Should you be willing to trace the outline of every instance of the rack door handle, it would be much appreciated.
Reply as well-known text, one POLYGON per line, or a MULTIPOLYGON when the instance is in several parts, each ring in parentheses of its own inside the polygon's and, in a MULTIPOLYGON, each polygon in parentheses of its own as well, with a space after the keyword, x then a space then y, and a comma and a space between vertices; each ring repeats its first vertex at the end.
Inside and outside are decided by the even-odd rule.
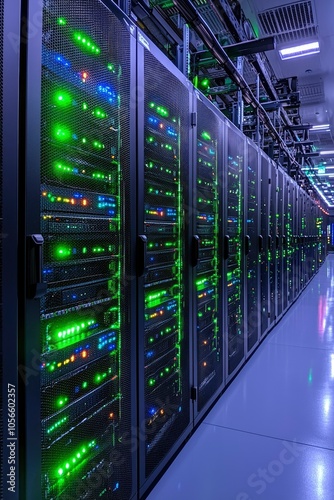
POLYGON ((262 253, 263 251, 263 236, 261 235, 259 235, 259 253, 262 253))
POLYGON ((285 233, 282 237, 282 242, 284 247, 286 247, 287 243, 287 239, 285 233))
POLYGON ((280 244, 279 246, 280 240, 280 239, 278 235, 276 235, 276 249, 279 249, 280 244))
POLYGON ((137 238, 137 271, 138 277, 140 277, 147 273, 147 269, 146 265, 147 255, 147 236, 145 235, 139 235, 137 238))
POLYGON ((27 237, 27 297, 33 299, 41 298, 46 294, 47 290, 47 284, 43 282, 42 274, 43 264, 43 249, 44 239, 41 234, 32 234, 27 237))
POLYGON ((230 238, 229 235, 225 235, 224 240, 224 258, 225 260, 229 258, 229 242, 230 238))
POLYGON ((246 235, 245 238, 245 255, 248 255, 250 251, 250 249, 251 239, 249 235, 246 235))
POLYGON ((194 235, 192 238, 191 259, 191 263, 194 268, 198 263, 199 259, 199 256, 200 238, 198 235, 194 235))
POLYGON ((272 237, 270 234, 268 237, 268 249, 271 250, 272 248, 272 237))

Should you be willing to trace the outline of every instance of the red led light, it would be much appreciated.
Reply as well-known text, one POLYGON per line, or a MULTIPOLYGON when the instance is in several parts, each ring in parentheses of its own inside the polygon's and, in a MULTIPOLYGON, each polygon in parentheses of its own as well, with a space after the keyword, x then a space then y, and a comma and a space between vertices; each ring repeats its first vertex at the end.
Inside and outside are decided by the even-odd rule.
POLYGON ((85 83, 89 75, 88 74, 86 71, 83 71, 81 74, 81 78, 83 82, 84 83, 85 83))

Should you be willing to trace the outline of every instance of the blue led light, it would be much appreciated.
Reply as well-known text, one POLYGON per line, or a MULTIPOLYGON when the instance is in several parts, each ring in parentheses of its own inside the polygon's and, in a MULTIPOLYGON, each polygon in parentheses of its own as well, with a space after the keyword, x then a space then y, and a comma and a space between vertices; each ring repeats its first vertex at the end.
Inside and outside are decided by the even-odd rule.
POLYGON ((117 101, 117 93, 108 85, 101 84, 97 86, 97 92, 101 95, 105 97, 111 104, 115 104, 117 101))
POLYGON ((169 126, 167 128, 167 135, 169 135, 169 136, 177 138, 178 136, 178 135, 174 128, 169 126))
POLYGON ((157 118, 150 116, 148 118, 148 122, 152 125, 157 125, 159 124, 159 120, 157 118))
POLYGON ((70 62, 66 59, 60 54, 56 54, 55 57, 55 61, 60 64, 67 68, 70 68, 71 66, 70 62))

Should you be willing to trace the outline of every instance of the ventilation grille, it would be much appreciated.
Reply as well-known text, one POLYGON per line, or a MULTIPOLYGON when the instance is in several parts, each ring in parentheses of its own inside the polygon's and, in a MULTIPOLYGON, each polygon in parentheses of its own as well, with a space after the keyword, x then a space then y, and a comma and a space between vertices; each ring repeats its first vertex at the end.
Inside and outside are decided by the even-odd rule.
POLYGON ((305 2, 300 2, 284 5, 273 9, 269 9, 259 13, 259 19, 264 35, 275 35, 278 43, 284 43, 302 39, 316 39, 318 35, 318 28, 312 8, 312 1, 307 1, 305 2))
POLYGON ((324 86, 323 82, 318 82, 314 83, 310 83, 303 85, 298 85, 298 89, 300 93, 300 98, 303 104, 307 104, 323 102, 325 98, 324 91, 324 86))

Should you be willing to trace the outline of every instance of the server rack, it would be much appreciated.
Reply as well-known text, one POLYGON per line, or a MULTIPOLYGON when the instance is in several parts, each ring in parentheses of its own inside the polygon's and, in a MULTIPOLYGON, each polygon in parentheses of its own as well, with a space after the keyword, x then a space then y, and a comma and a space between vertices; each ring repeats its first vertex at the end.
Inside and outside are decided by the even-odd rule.
POLYGON ((226 130, 226 142, 227 160, 226 173, 227 177, 226 186, 227 190, 226 205, 226 215, 227 225, 224 246, 224 256, 226 263, 226 349, 227 377, 231 377, 245 359, 244 305, 243 303, 244 283, 244 235, 243 218, 244 214, 243 191, 243 172, 245 160, 245 137, 231 124, 227 123, 226 130))
POLYGON ((277 288, 277 275, 276 246, 277 224, 277 165, 271 161, 269 163, 269 201, 269 224, 268 247, 269 275, 269 327, 272 327, 276 319, 276 310, 277 288))
POLYGON ((270 174, 269 170, 270 166, 268 157, 262 152, 260 161, 261 169, 261 222, 259 239, 260 261, 260 288, 261 294, 260 298, 261 310, 261 337, 263 337, 268 330, 270 309, 269 308, 269 261, 268 257, 269 251, 269 217, 270 209, 269 186, 270 174))
POLYGON ((293 275, 294 271, 293 264, 294 242, 293 211, 293 206, 294 186, 291 180, 287 178, 286 183, 288 192, 287 197, 287 204, 288 208, 286 222, 287 244, 287 264, 288 272, 287 279, 288 291, 287 289, 288 297, 288 304, 291 305, 293 301, 293 275))
POLYGON ((289 190, 290 186, 289 181, 283 173, 283 180, 282 178, 283 188, 283 208, 282 231, 282 256, 283 260, 282 265, 283 275, 282 280, 283 292, 282 290, 283 306, 283 312, 288 308, 289 300, 289 253, 290 249, 289 220, 290 215, 289 212, 289 190))
POLYGON ((277 170, 277 199, 276 222, 276 230, 275 243, 276 253, 275 257, 276 263, 276 314, 277 320, 280 319, 284 311, 284 304, 283 285, 285 281, 283 254, 283 246, 284 210, 284 184, 283 186, 284 173, 279 167, 277 170))
POLYGON ((194 382, 196 390, 194 396, 194 413, 196 422, 200 417, 221 388, 223 381, 223 355, 222 322, 223 318, 222 275, 222 207, 224 198, 223 183, 222 154, 223 150, 222 137, 222 128, 224 124, 215 107, 199 93, 194 92, 195 99, 196 127, 194 127, 194 154, 192 188, 193 197, 192 262, 194 269, 192 280, 194 289, 193 300, 192 330, 194 337, 194 382))
POLYGON ((18 360, 18 297, 17 284, 22 268, 18 266, 17 251, 18 245, 18 205, 19 201, 18 188, 19 142, 19 110, 18 106, 19 84, 19 67, 20 45, 17 35, 20 31, 21 13, 19 3, 2 0, 0 4, 0 59, 2 71, 0 77, 0 96, 1 100, 0 113, 0 188, 1 192, 0 215, 0 262, 1 266, 0 277, 0 384, 0 463, 0 497, 5 500, 18 498, 20 470, 19 457, 18 425, 19 409, 18 403, 19 385, 18 360))
POLYGON ((246 282, 244 295, 246 303, 244 310, 246 311, 245 320, 245 332, 247 332, 247 343, 246 348, 248 355, 258 343, 259 337, 260 318, 259 295, 259 226, 259 206, 260 208, 259 197, 260 193, 259 188, 260 184, 259 179, 259 156, 258 151, 254 144, 249 140, 247 140, 247 162, 245 170, 245 180, 244 185, 247 186, 247 198, 245 197, 246 208, 245 213, 245 251, 246 259, 245 278, 246 282))
POLYGON ((189 229, 189 197, 190 129, 191 97, 189 81, 179 72, 139 30, 138 35, 138 80, 142 85, 138 106, 138 207, 138 313, 138 363, 139 427, 142 433, 139 437, 140 488, 143 492, 176 450, 191 423, 190 376, 190 365, 192 361, 189 357, 192 347, 189 334, 189 286, 187 281, 189 274, 189 229))
MULTIPOLYGON (((134 109, 128 105, 135 88, 135 63, 136 41, 131 32, 135 29, 112 4, 91 0, 85 1, 44 1, 41 24, 36 35, 28 42, 27 65, 26 219, 27 289, 23 356, 28 367, 34 366, 34 353, 38 353, 39 370, 29 380, 24 391, 21 452, 25 473, 21 490, 22 497, 29 499, 83 498, 88 496, 103 498, 130 498, 134 493, 134 456, 128 443, 134 423, 134 395, 132 391, 134 376, 134 294, 132 260, 133 246, 131 227, 135 222, 133 202, 135 198, 134 143, 134 109), (44 263, 39 259, 44 238, 44 263)), ((29 20, 41 10, 40 2, 30 2, 29 20)))

